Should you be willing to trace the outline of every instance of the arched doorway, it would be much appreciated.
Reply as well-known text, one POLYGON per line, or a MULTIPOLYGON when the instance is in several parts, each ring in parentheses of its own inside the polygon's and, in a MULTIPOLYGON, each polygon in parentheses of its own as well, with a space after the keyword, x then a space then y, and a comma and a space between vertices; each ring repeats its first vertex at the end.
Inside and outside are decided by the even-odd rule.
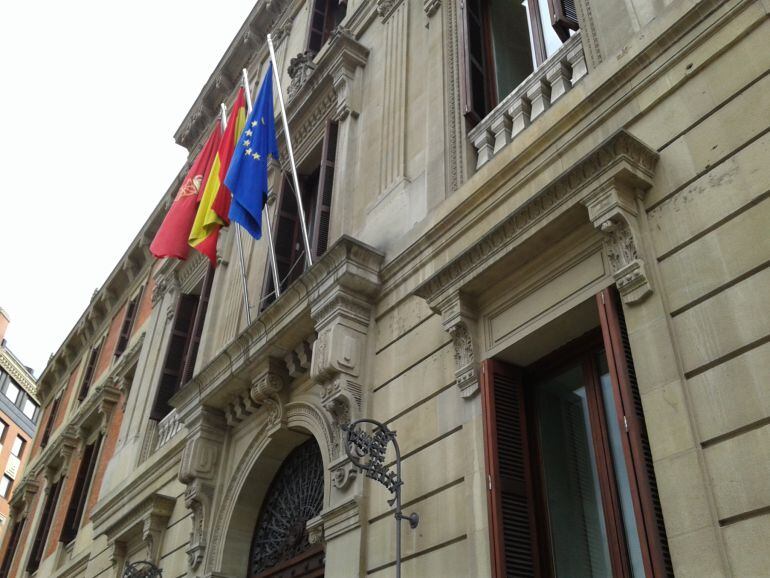
POLYGON ((310 545, 306 528, 307 521, 319 515, 323 507, 324 487, 324 472, 321 451, 314 439, 310 439, 293 450, 282 463, 265 496, 252 539, 249 559, 248 578, 319 578, 324 576, 324 556, 323 545, 310 545))

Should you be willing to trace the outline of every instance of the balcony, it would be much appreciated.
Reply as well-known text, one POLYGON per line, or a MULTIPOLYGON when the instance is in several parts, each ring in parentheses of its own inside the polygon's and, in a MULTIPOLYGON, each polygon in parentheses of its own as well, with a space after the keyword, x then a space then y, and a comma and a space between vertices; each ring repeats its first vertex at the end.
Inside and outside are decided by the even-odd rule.
POLYGON ((468 134, 477 154, 477 169, 482 167, 505 147, 584 77, 587 72, 580 31, 578 31, 550 58, 504 99, 476 126, 468 134))

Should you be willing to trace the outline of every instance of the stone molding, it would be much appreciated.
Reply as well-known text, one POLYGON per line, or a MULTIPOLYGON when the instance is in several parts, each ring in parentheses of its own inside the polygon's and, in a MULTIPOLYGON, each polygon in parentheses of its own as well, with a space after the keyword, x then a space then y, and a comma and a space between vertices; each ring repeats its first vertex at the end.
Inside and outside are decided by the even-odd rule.
POLYGON ((146 549, 147 560, 155 564, 159 563, 160 549, 164 532, 176 502, 176 498, 156 493, 154 493, 135 507, 125 511, 123 516, 113 521, 105 530, 109 545, 111 562, 115 567, 119 567, 125 559, 126 549, 126 544, 139 534, 146 549))
POLYGON ((423 8, 425 13, 428 18, 430 18, 437 12, 441 5, 441 0, 423 0, 423 8))
POLYGON ((357 530, 361 527, 361 509, 359 499, 352 498, 334 507, 323 512, 320 517, 322 526, 324 540, 327 542, 352 531, 357 530))
POLYGON ((36 401, 39 402, 37 395, 37 385, 32 375, 19 363, 9 353, 5 347, 0 347, 0 368, 10 375, 19 386, 36 401))
POLYGON ((26 517, 30 512, 34 497, 39 490, 39 483, 31 478, 28 474, 18 482, 9 501, 11 512, 15 520, 21 519, 26 517))
MULTIPOLYGON (((595 218, 603 222, 634 217, 630 211, 620 212, 620 203, 602 221, 598 208, 605 197, 597 192, 612 183, 627 191, 640 194, 651 186, 658 154, 626 131, 619 131, 539 193, 530 198, 470 247, 465 250, 415 289, 414 293, 430 303, 438 304, 449 298, 453 293, 464 290, 472 280, 491 267, 525 240, 532 232, 578 204, 589 204, 594 207, 595 218)), ((619 288, 630 291, 636 282, 629 282, 627 290, 623 281, 632 271, 621 268, 623 275, 615 279, 620 282, 619 288)), ((627 199, 629 192, 617 194, 627 199)))
POLYGON ((94 388, 78 407, 70 422, 70 427, 74 427, 81 439, 85 440, 91 432, 97 429, 105 435, 113 412, 121 396, 121 391, 105 380, 94 388))
POLYGON ((387 22, 391 15, 397 10, 404 0, 377 0, 376 4, 376 8, 377 12, 383 23, 387 22))

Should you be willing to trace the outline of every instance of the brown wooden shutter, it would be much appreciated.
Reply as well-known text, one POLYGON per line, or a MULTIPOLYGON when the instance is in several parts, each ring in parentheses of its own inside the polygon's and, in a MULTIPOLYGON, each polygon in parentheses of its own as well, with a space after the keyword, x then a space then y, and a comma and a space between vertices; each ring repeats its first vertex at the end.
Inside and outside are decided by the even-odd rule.
POLYGON ((645 569, 648 576, 674 576, 666 536, 659 496, 656 484, 650 447, 645 425, 640 395, 637 384, 626 326, 619 295, 613 286, 596 295, 605 349, 616 400, 618 419, 623 421, 618 424, 621 431, 627 431, 622 441, 629 465, 628 469, 645 569))
POLYGON ((77 535, 85 508, 93 476, 102 439, 100 435, 94 443, 86 446, 83 457, 78 468, 77 476, 60 536, 60 541, 66 544, 72 541, 77 535))
POLYGON ((44 448, 48 443, 58 411, 62 396, 60 395, 53 400, 51 407, 41 439, 39 447, 44 448))
POLYGON ((337 146, 338 126, 336 122, 328 121, 326 127, 322 150, 319 181, 317 187, 317 194, 314 205, 314 220, 312 226, 312 246, 315 257, 320 257, 325 253, 328 246, 328 241, 336 155, 337 146))
POLYGON ((11 564, 16 553, 25 520, 25 518, 22 518, 14 522, 7 545, 2 563, 0 566, 0 578, 8 578, 11 564))
POLYGON ((462 111, 472 124, 476 124, 485 116, 491 107, 490 82, 487 63, 487 35, 485 30, 484 7, 483 0, 456 0, 458 4, 458 45, 460 68, 460 91, 462 111))
POLYGON ((46 541, 55 512, 61 486, 61 480, 58 480, 50 486, 44 505, 43 510, 31 549, 29 561, 27 567, 27 571, 31 573, 35 572, 39 566, 45 547, 46 541))
POLYGON ((159 420, 166 416, 171 409, 168 402, 177 391, 181 383, 186 355, 192 335, 192 331, 198 302, 198 295, 182 294, 179 300, 172 330, 155 402, 150 417, 155 420, 159 420))
POLYGON ((308 35, 307 50, 316 53, 320 50, 325 40, 326 34, 326 26, 328 7, 328 0, 314 0, 312 4, 312 9, 310 19, 310 23, 308 35))
POLYGON ((575 0, 548 0, 548 4, 552 25, 560 39, 565 42, 570 38, 569 30, 579 30, 579 24, 575 4, 575 0))
POLYGON ((194 368, 200 343, 211 290, 215 271, 215 267, 209 265, 203 281, 194 320, 191 340, 187 350, 183 374, 180 384, 181 386, 192 378, 194 368))
POLYGON ((114 353, 115 357, 119 357, 125 350, 129 342, 135 319, 138 307, 144 288, 142 288, 134 298, 135 299, 130 300, 127 306, 126 311, 116 347, 114 353))
POLYGON ((491 540, 493 576, 500 578, 515 576, 539 576, 539 562, 534 507, 534 500, 523 386, 521 380, 521 373, 517 368, 495 360, 486 360, 482 365, 482 407, 484 424, 491 540))
POLYGON ((91 383, 93 379, 97 361, 100 353, 103 342, 99 342, 99 344, 91 350, 88 360, 78 397, 78 401, 82 401, 87 396, 91 383))

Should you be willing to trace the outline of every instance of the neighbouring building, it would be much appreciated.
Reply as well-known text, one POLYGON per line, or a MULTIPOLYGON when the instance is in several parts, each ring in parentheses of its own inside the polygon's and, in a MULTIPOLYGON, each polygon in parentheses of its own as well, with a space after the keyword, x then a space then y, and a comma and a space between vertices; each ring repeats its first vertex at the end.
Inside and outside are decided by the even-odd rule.
POLYGON ((37 394, 37 384, 31 369, 21 363, 8 347, 5 336, 9 321, 9 315, 0 307, 0 471, 2 475, 0 479, 0 536, 4 535, 10 510, 9 503, 13 493, 16 481, 21 478, 31 447, 30 443, 35 433, 40 413, 40 404, 37 394))
MULTIPOLYGON (((404 577, 600 576, 770 577, 770 199, 770 4, 765 0, 524 0, 271 0, 257 3, 212 73, 174 137, 194 158, 216 121, 220 102, 231 103, 244 66, 255 84, 267 69, 266 33, 273 33, 315 262, 305 268, 295 192, 279 170, 272 170, 271 210, 282 293, 277 298, 268 271, 266 242, 243 238, 253 322, 247 326, 234 230, 223 233, 215 271, 201 258, 155 262, 146 249, 177 192, 185 166, 39 378, 42 418, 27 472, 15 485, 10 525, 0 553, 0 576, 116 577, 141 560, 159 566, 166 578, 395 576, 395 531, 388 490, 351 467, 341 427, 358 417, 380 420, 396 431, 402 452, 404 511, 420 514, 416 530, 402 524, 404 577)), ((279 128, 280 167, 288 168, 285 139, 279 128)))

